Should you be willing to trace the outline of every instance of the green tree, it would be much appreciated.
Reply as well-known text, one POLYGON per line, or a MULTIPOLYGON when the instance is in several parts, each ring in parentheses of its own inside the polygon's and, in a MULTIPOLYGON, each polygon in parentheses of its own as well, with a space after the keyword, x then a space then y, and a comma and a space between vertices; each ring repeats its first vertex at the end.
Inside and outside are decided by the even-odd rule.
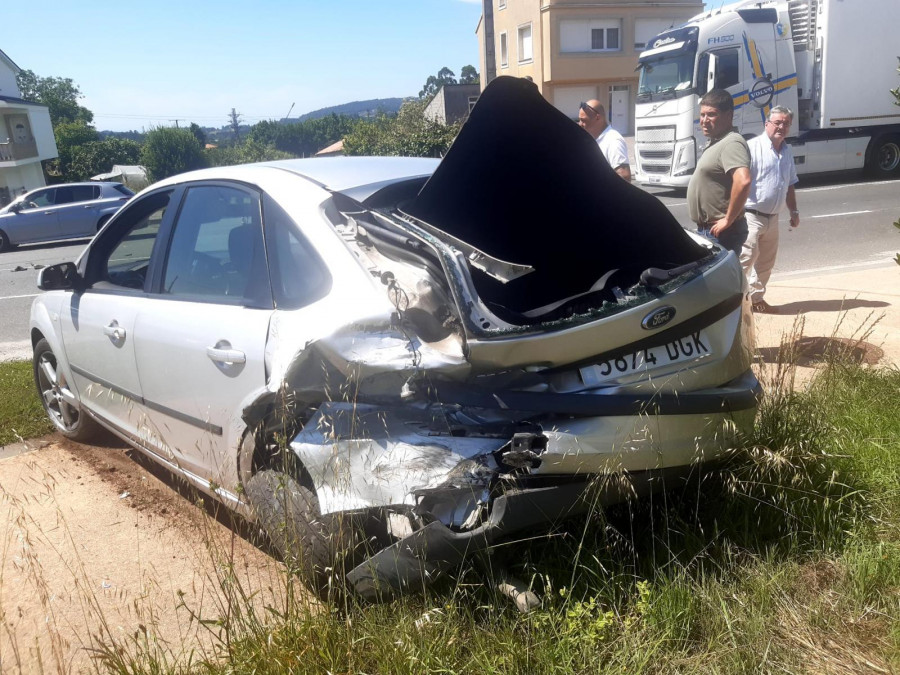
POLYGON ((202 148, 205 148, 207 142, 207 138, 205 133, 202 129, 198 124, 192 122, 189 127, 190 132, 196 137, 202 148))
POLYGON ((359 122, 358 118, 333 114, 323 117, 290 124, 282 124, 272 121, 263 121, 253 126, 248 133, 248 138, 263 145, 273 145, 277 150, 295 157, 307 157, 345 137, 359 122))
POLYGON ((437 74, 429 76, 425 84, 419 94, 420 99, 430 99, 445 85, 450 85, 457 84, 454 72, 445 66, 439 70, 437 74))
POLYGON ((425 100, 412 100, 404 103, 396 116, 381 115, 377 119, 360 122, 351 133, 344 137, 344 153, 350 155, 382 155, 405 156, 440 157, 446 152, 459 130, 460 124, 444 125, 428 119, 424 116, 425 100))
POLYGON ((260 142, 251 138, 247 138, 241 143, 234 146, 211 148, 204 151, 205 158, 209 166, 230 166, 234 165, 291 158, 291 154, 277 150, 274 145, 260 142))
POLYGON ((141 162, 147 170, 151 181, 155 181, 187 171, 202 168, 205 164, 203 149, 195 136, 187 129, 168 127, 160 127, 148 132, 141 154, 141 162))
POLYGON ((99 133, 91 126, 83 121, 68 121, 54 125, 54 134, 58 152, 58 158, 46 163, 47 174, 62 182, 82 179, 72 177, 70 167, 73 156, 77 149, 83 145, 100 141, 99 133))
POLYGON ((467 65, 462 67, 459 80, 459 84, 480 84, 480 76, 474 66, 471 65, 467 65))
POLYGON ((85 144, 76 146, 72 150, 65 177, 65 181, 81 181, 90 179, 92 176, 110 171, 115 164, 131 165, 139 164, 141 156, 141 146, 135 141, 124 139, 109 138, 101 141, 89 142, 85 144))
POLYGON ((54 127, 61 123, 68 122, 82 122, 89 125, 93 120, 93 112, 78 104, 78 100, 83 97, 78 86, 69 78, 51 77, 40 77, 30 70, 21 70, 16 77, 17 85, 23 98, 32 101, 48 106, 51 122, 54 127))

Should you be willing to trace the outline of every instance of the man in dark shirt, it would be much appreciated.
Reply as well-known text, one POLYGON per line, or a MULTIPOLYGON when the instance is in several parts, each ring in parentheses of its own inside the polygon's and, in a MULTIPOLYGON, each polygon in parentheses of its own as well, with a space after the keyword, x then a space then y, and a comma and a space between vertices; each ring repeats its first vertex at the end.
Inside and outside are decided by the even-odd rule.
POLYGON ((700 102, 700 126, 705 136, 709 139, 689 183, 687 197, 691 220, 697 224, 698 232, 715 239, 723 246, 739 255, 748 233, 744 207, 751 186, 750 155, 747 143, 733 127, 733 102, 731 94, 721 89, 713 89, 703 96, 700 102))

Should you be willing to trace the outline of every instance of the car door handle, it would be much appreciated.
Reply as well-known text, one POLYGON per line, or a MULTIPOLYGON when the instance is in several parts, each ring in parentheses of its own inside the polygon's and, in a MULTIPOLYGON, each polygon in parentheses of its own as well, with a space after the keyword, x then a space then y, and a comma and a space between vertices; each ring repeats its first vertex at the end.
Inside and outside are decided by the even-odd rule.
POLYGON ((53 210, 43 211, 43 215, 50 215, 54 213, 54 211, 53 210))
POLYGON ((213 347, 207 347, 207 355, 212 361, 227 364, 242 364, 246 362, 246 355, 241 351, 233 349, 213 347))
POLYGON ((103 331, 106 336, 110 337, 115 341, 120 342, 124 340, 126 336, 126 330, 118 325, 117 321, 115 320, 103 328, 103 331))

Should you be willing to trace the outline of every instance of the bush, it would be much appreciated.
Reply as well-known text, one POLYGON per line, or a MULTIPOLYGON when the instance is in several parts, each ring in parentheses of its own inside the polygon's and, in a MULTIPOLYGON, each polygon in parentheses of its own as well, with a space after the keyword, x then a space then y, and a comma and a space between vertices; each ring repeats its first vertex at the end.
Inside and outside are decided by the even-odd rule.
POLYGON ((184 129, 168 127, 160 127, 148 132, 141 154, 141 162, 146 168, 151 181, 157 181, 170 176, 196 169, 202 168, 206 165, 203 149, 195 135, 188 129, 184 129))

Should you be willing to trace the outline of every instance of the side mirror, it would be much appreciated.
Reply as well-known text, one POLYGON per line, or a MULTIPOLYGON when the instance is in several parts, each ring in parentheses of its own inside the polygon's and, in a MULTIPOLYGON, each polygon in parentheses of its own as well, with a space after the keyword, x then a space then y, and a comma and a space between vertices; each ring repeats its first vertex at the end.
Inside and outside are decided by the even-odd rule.
POLYGON ((45 291, 58 290, 80 290, 82 286, 82 280, 78 273, 75 263, 71 262, 64 262, 39 269, 37 283, 38 288, 45 291))

